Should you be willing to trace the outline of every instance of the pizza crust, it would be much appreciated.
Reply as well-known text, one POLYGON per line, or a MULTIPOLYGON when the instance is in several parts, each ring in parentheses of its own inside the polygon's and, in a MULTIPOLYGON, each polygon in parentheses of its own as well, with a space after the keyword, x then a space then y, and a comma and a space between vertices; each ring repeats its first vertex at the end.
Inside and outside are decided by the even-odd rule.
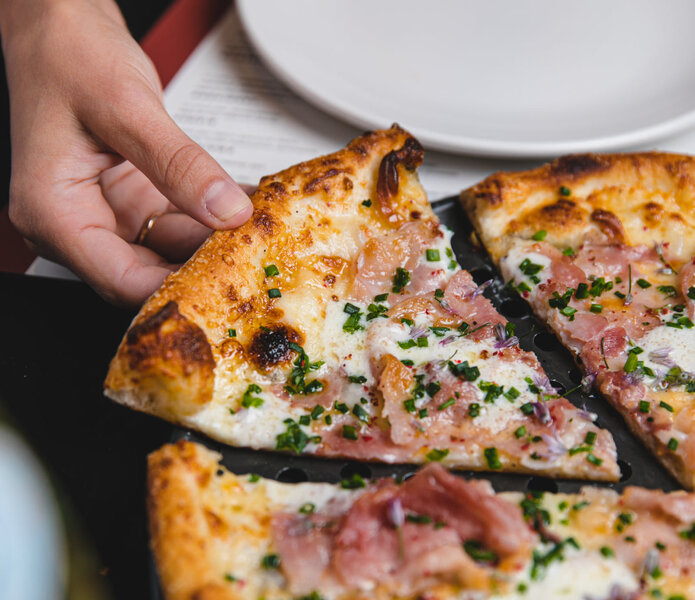
POLYGON ((175 445, 167 445, 148 457, 148 488, 147 505, 149 520, 151 546, 155 556, 161 585, 167 600, 239 600, 240 596, 221 582, 219 571, 213 567, 219 562, 212 544, 212 535, 207 521, 200 491, 215 473, 221 456, 199 445, 181 441, 175 445))
POLYGON ((644 244, 650 247, 659 242, 669 243, 669 254, 674 260, 687 261, 695 254, 695 237, 690 234, 695 226, 695 159, 689 156, 665 153, 649 152, 630 154, 589 154, 565 156, 533 170, 518 172, 499 172, 461 193, 460 200, 484 245, 497 264, 517 239, 529 239, 540 230, 547 230, 546 241, 559 247, 576 246, 587 240, 632 245, 644 244))
MULTIPOLYGON (((252 198, 255 209, 251 220, 236 230, 214 232, 188 262, 167 278, 162 286, 142 307, 112 360, 104 387, 107 396, 118 402, 179 424, 195 426, 191 419, 219 394, 229 395, 229 390, 220 390, 230 377, 243 383, 249 370, 272 378, 276 370, 289 371, 290 355, 277 357, 277 349, 249 336, 229 338, 229 329, 251 332, 282 323, 284 313, 268 295, 265 288, 273 286, 310 287, 312 304, 326 303, 332 295, 344 296, 346 256, 355 257, 359 248, 350 247, 350 237, 380 235, 408 221, 434 217, 414 170, 422 161, 423 152, 418 142, 397 125, 388 130, 363 134, 339 152, 299 164, 277 174, 262 178, 252 198), (296 268, 283 270, 281 276, 264 283, 263 267, 268 264, 267 254, 296 268), (370 198, 375 206, 368 212, 360 203, 370 198), (315 285, 333 280, 336 284, 315 285)), ((311 345, 312 332, 288 330, 282 332, 285 341, 311 345)))

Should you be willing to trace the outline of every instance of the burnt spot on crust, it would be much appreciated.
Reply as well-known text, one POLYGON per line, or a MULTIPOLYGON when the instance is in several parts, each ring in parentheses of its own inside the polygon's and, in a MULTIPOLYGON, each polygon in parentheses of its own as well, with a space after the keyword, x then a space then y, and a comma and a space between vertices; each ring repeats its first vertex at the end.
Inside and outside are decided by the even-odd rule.
POLYGON ((380 164, 377 183, 377 197, 382 213, 387 217, 394 213, 389 201, 398 194, 399 182, 398 164, 402 165, 411 172, 421 164, 424 156, 424 149, 415 138, 409 137, 400 149, 392 151, 385 155, 380 164))
POLYGON ((598 173, 609 167, 598 155, 590 154, 580 154, 576 155, 569 155, 561 157, 555 161, 550 166, 550 170, 552 175, 559 179, 568 178, 573 179, 581 176, 585 176, 598 173))
POLYGON ((502 203, 501 183, 496 179, 491 179, 472 189, 476 205, 479 203, 485 203, 491 206, 496 206, 502 203))
POLYGON ((346 171, 342 169, 331 168, 322 174, 312 179, 303 186, 303 191, 306 193, 314 193, 321 186, 325 192, 330 192, 330 185, 325 181, 339 175, 346 171))
POLYGON ((136 371, 148 370, 163 361, 171 365, 178 365, 186 376, 201 368, 211 372, 215 365, 210 345, 202 329, 179 313, 177 302, 170 301, 155 314, 136 324, 127 333, 125 346, 130 368, 136 371))
POLYGON ((643 206, 643 217, 645 224, 651 227, 657 226, 661 222, 663 218, 664 209, 661 205, 655 202, 650 201, 643 206))
POLYGON ((285 324, 277 324, 266 327, 262 327, 253 335, 247 350, 247 354, 253 363, 262 370, 266 370, 270 368, 289 361, 293 355, 290 343, 301 344, 302 338, 298 332, 285 324))
POLYGON ((541 215, 541 223, 551 223, 559 227, 567 227, 571 225, 582 224, 584 217, 584 212, 577 206, 575 202, 569 199, 562 198, 552 204, 544 206, 540 211, 541 215))
POLYGON ((412 220, 418 220, 420 219, 422 215, 420 211, 411 211, 410 215, 412 220))
POLYGON ((232 283, 228 287, 226 295, 227 299, 231 301, 232 302, 237 302, 239 299, 239 297, 235 287, 232 283))
POLYGON ((344 190, 349 191, 353 189, 353 184, 352 180, 348 177, 344 177, 343 180, 343 186, 344 190))
POLYGON ((591 214, 591 219, 608 238, 611 241, 615 243, 626 243, 626 237, 624 229, 620 220, 614 213, 603 209, 595 209, 591 214))
POLYGON ((272 236, 275 230, 276 222, 270 212, 264 209, 259 209, 254 212, 253 221, 254 226, 267 236, 272 236))

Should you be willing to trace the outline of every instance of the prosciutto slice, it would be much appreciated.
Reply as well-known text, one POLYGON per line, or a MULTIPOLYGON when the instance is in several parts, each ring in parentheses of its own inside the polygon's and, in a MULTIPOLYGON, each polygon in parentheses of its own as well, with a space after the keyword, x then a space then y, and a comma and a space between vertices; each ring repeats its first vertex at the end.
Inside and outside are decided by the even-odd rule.
POLYGON ((368 590, 380 585, 396 592, 417 591, 439 581, 458 583, 472 589, 489 586, 488 574, 463 549, 463 543, 474 541, 487 550, 499 568, 518 569, 526 562, 537 537, 525 522, 518 506, 496 495, 487 482, 464 480, 449 473, 438 464, 430 464, 400 486, 388 479, 379 482, 363 493, 345 513, 337 515, 331 505, 324 509, 325 515, 278 514, 272 518, 273 541, 280 554, 283 571, 294 594, 305 594, 317 589, 319 582, 345 590, 354 589, 368 590))

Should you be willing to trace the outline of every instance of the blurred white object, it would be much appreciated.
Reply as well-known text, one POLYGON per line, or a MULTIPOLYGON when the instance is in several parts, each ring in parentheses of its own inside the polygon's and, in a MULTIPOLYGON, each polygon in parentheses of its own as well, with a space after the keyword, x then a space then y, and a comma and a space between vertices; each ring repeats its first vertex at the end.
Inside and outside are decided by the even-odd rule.
POLYGON ((0 596, 3 600, 58 600, 65 597, 65 545, 57 506, 45 474, 30 450, 17 435, 5 426, 0 426, 0 481, 2 485, 0 500, 0 596))
POLYGON ((547 157, 563 153, 614 150, 658 140, 695 125, 695 69, 691 68, 695 47, 692 25, 695 20, 695 4, 686 0, 587 0, 580 2, 553 0, 428 0, 351 0, 238 0, 237 8, 251 41, 272 71, 295 91, 324 110, 360 127, 381 128, 397 121, 430 148, 480 155, 514 157, 547 157))

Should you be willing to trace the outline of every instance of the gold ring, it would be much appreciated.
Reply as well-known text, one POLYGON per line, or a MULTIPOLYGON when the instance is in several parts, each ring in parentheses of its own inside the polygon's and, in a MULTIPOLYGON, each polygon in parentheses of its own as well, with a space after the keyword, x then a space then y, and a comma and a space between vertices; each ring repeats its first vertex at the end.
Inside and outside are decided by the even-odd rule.
POLYGON ((143 245, 146 240, 156 221, 156 220, 164 214, 163 212, 154 212, 146 218, 141 227, 136 238, 135 243, 139 245, 143 245))

